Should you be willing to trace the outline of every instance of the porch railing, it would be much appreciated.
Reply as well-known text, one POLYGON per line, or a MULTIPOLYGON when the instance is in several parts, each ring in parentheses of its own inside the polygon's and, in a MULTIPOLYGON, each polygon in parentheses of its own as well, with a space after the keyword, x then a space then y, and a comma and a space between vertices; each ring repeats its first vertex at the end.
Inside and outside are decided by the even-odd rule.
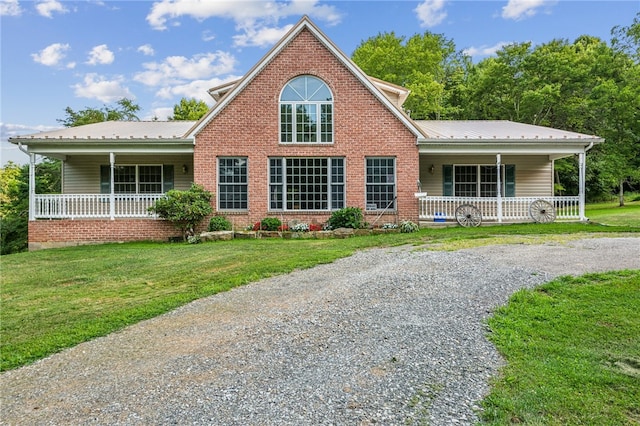
MULTIPOLYGON (((34 199, 33 211, 35 219, 65 219, 88 218, 110 218, 112 213, 111 206, 111 194, 35 194, 34 199)), ((119 218, 129 218, 156 217, 147 211, 158 199, 164 196, 164 194, 116 194, 113 199, 114 203, 113 216, 119 218)))
MULTIPOLYGON (((455 220, 455 209, 462 204, 472 204, 482 212, 482 220, 498 221, 498 203, 496 198, 486 197, 463 197, 441 196, 428 196, 416 195, 419 202, 419 220, 432 220, 436 219, 455 220)), ((530 221, 529 207, 533 201, 542 199, 547 201, 555 207, 557 220, 580 220, 579 196, 555 196, 547 197, 542 197, 502 197, 502 215, 501 220, 508 221, 530 221)))

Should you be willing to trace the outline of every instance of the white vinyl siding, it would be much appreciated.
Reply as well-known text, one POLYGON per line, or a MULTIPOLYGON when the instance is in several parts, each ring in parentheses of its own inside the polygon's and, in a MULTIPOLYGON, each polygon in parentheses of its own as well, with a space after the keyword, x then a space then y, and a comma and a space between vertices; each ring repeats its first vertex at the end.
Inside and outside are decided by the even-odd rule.
MULTIPOLYGON (((69 157, 63 164, 63 193, 68 194, 87 194, 100 193, 100 165, 109 164, 109 156, 79 156, 69 157)), ((116 155, 116 165, 121 164, 131 165, 132 164, 161 164, 174 166, 174 188, 184 190, 189 189, 193 180, 193 173, 192 158, 190 155, 168 156, 116 155), (187 166, 186 173, 183 173, 183 166, 187 166)))
MULTIPOLYGON (((519 156, 503 155, 501 159, 502 165, 515 165, 516 181, 515 187, 516 191, 515 197, 538 196, 553 196, 553 172, 552 163, 547 156, 519 156)), ((433 196, 443 196, 443 164, 481 164, 488 165, 495 164, 497 157, 489 155, 474 156, 466 155, 444 155, 438 156, 420 155, 420 181, 422 185, 422 190, 433 196), (430 173, 430 169, 433 164, 433 174, 430 173)))

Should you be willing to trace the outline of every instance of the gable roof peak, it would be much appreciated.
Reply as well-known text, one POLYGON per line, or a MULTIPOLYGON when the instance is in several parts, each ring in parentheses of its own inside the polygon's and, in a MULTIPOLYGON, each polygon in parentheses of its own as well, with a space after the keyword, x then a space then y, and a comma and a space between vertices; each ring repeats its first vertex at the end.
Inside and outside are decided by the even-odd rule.
POLYGON ((425 135, 420 127, 415 124, 402 110, 384 94, 382 88, 372 80, 338 47, 315 25, 308 15, 303 15, 299 21, 253 66, 232 88, 227 87, 225 92, 215 94, 220 96, 218 102, 210 109, 208 113, 197 122, 189 132, 189 136, 195 136, 245 88, 271 61, 275 57, 295 38, 305 29, 306 29, 330 52, 386 107, 418 138, 423 138, 425 135))

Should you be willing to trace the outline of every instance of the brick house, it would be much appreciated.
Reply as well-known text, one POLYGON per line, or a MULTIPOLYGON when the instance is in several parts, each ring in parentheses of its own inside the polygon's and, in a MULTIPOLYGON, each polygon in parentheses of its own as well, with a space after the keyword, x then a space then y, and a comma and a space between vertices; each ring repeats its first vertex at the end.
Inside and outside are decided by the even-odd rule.
POLYGON ((177 233, 169 223, 149 216, 146 208, 170 188, 187 189, 194 181, 215 194, 213 205, 216 214, 224 214, 240 229, 265 217, 279 217, 285 223, 292 221, 325 223, 333 211, 344 207, 361 207, 368 223, 459 219, 460 214, 499 222, 530 220, 532 203, 544 201, 546 210, 553 209, 553 218, 584 220, 584 161, 587 150, 604 140, 598 137, 505 121, 413 121, 401 108, 409 92, 402 87, 367 76, 305 16, 241 79, 209 90, 216 103, 199 122, 106 122, 10 138, 30 155, 33 167, 36 154, 63 159, 63 194, 35 194, 34 175, 30 180, 29 249, 97 242, 143 240, 164 240, 177 233), (553 160, 575 154, 580 158, 580 193, 572 197, 553 197, 553 160), (460 205, 470 206, 471 210, 460 211, 460 205))

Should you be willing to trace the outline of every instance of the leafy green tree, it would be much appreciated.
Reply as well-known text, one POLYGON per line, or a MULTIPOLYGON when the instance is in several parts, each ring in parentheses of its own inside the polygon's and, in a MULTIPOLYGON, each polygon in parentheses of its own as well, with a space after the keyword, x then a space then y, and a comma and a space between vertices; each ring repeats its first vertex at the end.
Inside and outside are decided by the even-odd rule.
MULTIPOLYGON (((10 162, 0 170, 0 250, 2 255, 20 252, 26 250, 28 245, 29 182, 29 165, 20 166, 10 162)), ((36 165, 36 192, 44 194, 51 193, 59 193, 61 189, 60 172, 61 162, 56 160, 46 158, 36 165)))
POLYGON ((469 58, 456 51, 454 43, 441 35, 428 32, 414 35, 408 39, 397 36, 392 32, 379 34, 361 43, 353 53, 352 60, 368 75, 405 87, 411 91, 404 107, 414 119, 426 119, 457 118, 461 110, 452 102, 464 88, 464 79, 466 68, 470 63, 469 58))
POLYGON ((171 190, 166 193, 164 197, 156 201, 149 211, 158 215, 158 216, 171 222, 182 232, 183 238, 186 242, 187 237, 194 235, 196 226, 207 216, 213 211, 210 202, 213 195, 201 186, 196 184, 192 184, 191 188, 185 191, 181 190, 171 190))
POLYGON ((101 109, 87 107, 77 112, 69 107, 65 108, 66 118, 56 120, 66 127, 74 127, 89 124, 107 121, 140 121, 136 114, 140 109, 139 105, 135 104, 133 101, 126 98, 122 98, 116 102, 116 106, 111 107, 105 106, 101 109))
POLYGON ((179 104, 174 105, 173 116, 168 119, 170 120, 183 121, 198 120, 208 112, 209 108, 207 104, 203 101, 192 98, 190 99, 182 98, 179 104))

